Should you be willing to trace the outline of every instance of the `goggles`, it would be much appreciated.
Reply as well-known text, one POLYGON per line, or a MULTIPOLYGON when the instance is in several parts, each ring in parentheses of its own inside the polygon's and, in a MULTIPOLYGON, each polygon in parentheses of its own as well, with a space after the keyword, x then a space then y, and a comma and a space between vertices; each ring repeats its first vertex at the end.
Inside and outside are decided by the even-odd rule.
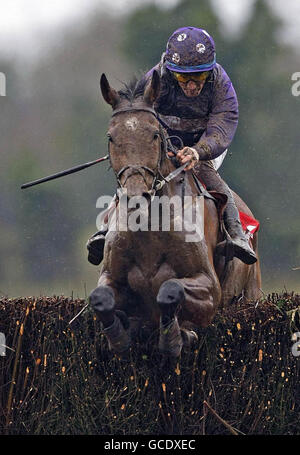
POLYGON ((196 72, 184 73, 172 72, 174 76, 175 79, 179 82, 185 83, 189 81, 189 80, 200 81, 205 81, 209 75, 210 73, 210 71, 205 71, 203 72, 196 72))

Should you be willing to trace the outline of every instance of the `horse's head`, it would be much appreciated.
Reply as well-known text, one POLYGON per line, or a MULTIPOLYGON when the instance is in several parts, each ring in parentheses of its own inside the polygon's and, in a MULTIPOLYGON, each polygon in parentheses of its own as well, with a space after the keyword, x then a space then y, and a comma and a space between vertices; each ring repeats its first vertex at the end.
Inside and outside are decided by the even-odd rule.
POLYGON ((111 165, 116 175, 119 186, 127 190, 128 197, 153 194, 154 186, 159 175, 164 145, 162 129, 153 109, 154 102, 159 95, 160 85, 160 79, 158 73, 154 71, 152 77, 147 82, 145 78, 124 90, 117 91, 110 87, 106 76, 102 74, 100 83, 102 94, 106 102, 112 106, 113 112, 107 135, 109 139, 109 152, 111 165))

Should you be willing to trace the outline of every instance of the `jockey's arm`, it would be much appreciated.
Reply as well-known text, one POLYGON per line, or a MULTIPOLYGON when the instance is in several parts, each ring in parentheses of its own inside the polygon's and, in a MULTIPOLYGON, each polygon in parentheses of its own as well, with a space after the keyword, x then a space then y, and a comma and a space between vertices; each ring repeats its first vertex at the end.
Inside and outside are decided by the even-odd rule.
POLYGON ((198 151, 200 160, 211 160, 216 158, 224 152, 228 148, 232 141, 238 125, 238 103, 236 93, 230 80, 223 68, 222 71, 214 83, 213 98, 212 107, 206 129, 199 141, 194 147, 198 151))
POLYGON ((181 164, 191 160, 191 164, 185 169, 188 170, 194 167, 198 160, 211 160, 216 158, 224 152, 229 146, 233 139, 238 123, 238 103, 236 93, 230 80, 223 67, 217 76, 214 82, 213 97, 211 110, 206 129, 199 140, 192 148, 186 147, 179 152, 177 157, 181 164))

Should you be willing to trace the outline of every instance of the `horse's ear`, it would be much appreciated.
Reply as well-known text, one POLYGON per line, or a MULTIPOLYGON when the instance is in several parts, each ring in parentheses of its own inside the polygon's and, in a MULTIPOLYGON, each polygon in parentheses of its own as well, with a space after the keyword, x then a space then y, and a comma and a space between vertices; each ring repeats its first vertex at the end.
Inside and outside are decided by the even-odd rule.
POLYGON ((160 90, 160 77, 157 71, 155 69, 152 74, 151 78, 147 84, 146 87, 144 94, 144 99, 146 103, 152 106, 159 94, 160 90))
POLYGON ((110 87, 110 86, 105 74, 103 73, 101 76, 100 82, 100 86, 102 94, 103 97, 106 102, 111 105, 114 109, 118 103, 120 98, 116 90, 110 87))

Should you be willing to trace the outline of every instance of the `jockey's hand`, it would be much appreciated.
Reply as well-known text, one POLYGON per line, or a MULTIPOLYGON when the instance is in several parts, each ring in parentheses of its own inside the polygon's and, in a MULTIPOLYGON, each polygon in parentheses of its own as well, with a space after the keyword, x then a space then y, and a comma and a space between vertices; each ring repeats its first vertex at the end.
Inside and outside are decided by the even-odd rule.
MULTIPOLYGON (((184 147, 184 148, 178 151, 176 155, 176 159, 179 161, 180 165, 182 165, 188 162, 190 162, 190 164, 183 170, 187 171, 192 169, 199 160, 199 155, 197 151, 193 148, 189 147, 184 147)), ((174 153, 170 152, 168 152, 168 156, 172 157, 173 155, 174 157, 174 153)))

